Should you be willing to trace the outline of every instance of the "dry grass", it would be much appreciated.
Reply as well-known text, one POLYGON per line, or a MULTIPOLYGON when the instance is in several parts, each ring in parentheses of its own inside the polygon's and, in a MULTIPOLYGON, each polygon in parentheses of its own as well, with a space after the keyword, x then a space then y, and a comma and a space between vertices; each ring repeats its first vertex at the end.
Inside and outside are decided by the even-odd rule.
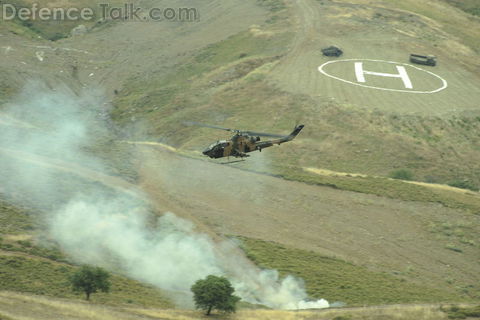
MULTIPOLYGON (((429 188, 449 191, 472 195, 475 196, 480 196, 480 194, 477 192, 465 189, 454 187, 448 185, 442 184, 430 183, 415 181, 400 180, 403 182, 417 185, 429 188)), ((358 173, 354 173, 340 172, 326 169, 314 168, 304 168, 305 171, 325 176, 340 177, 360 177, 367 178, 369 175, 358 173)), ((374 176, 373 176, 373 178, 379 178, 374 176)))
POLYGON ((356 173, 353 173, 339 172, 326 169, 312 168, 304 168, 307 172, 311 172, 316 174, 328 176, 340 176, 363 177, 367 177, 368 175, 356 173))
POLYGON ((430 188, 444 190, 461 193, 474 195, 475 196, 479 196, 479 193, 477 192, 465 189, 454 187, 447 185, 441 184, 429 183, 414 181, 404 181, 404 182, 418 185, 423 186, 430 188))
POLYGON ((275 243, 246 238, 240 238, 247 257, 262 268, 278 270, 283 277, 288 274, 299 277, 305 281, 305 287, 309 297, 317 299, 323 298, 331 302, 340 301, 349 306, 359 306, 404 303, 433 303, 445 301, 462 301, 467 302, 471 301, 470 297, 466 296, 459 292, 452 291, 452 287, 447 287, 442 284, 435 286, 433 282, 427 285, 421 285, 413 281, 412 277, 395 275, 371 271, 364 267, 338 259, 324 256, 311 252, 282 246, 275 243))
POLYGON ((9 292, 0 292, 0 315, 8 317, 12 319, 36 319, 40 320, 47 319, 71 319, 100 320, 137 319, 129 315, 124 315, 120 309, 115 310, 114 308, 105 306, 97 305, 81 302, 77 302, 30 295, 20 294, 9 292))
POLYGON ((243 309, 232 315, 214 314, 210 317, 204 316, 202 312, 191 310, 153 309, 143 308, 126 308, 94 305, 84 302, 76 302, 63 299, 55 299, 9 292, 0 292, 0 318, 11 320, 41 320, 60 319, 111 320, 161 319, 168 320, 220 319, 241 320, 328 320, 336 319, 361 320, 442 320, 448 318, 439 305, 397 305, 378 307, 328 309, 324 310, 292 311, 243 309))
POLYGON ((9 234, 4 236, 3 235, 4 240, 10 241, 12 242, 23 241, 32 240, 33 236, 29 234, 9 234))
MULTIPOLYGON (((426 0, 427 1, 404 0, 400 1, 396 0, 388 0, 389 5, 406 10, 420 16, 428 21, 435 22, 434 24, 442 27, 437 30, 448 31, 450 39, 445 42, 451 45, 450 49, 457 50, 460 45, 466 45, 468 48, 466 54, 473 56, 473 53, 470 48, 477 52, 480 50, 480 46, 478 40, 478 28, 473 28, 471 23, 475 23, 473 19, 459 10, 453 10, 449 5, 442 1, 438 1, 426 0)), ((466 3, 460 5, 460 7, 464 6, 466 10, 472 8, 468 7, 466 3)), ((471 6, 478 8, 478 3, 471 6)))

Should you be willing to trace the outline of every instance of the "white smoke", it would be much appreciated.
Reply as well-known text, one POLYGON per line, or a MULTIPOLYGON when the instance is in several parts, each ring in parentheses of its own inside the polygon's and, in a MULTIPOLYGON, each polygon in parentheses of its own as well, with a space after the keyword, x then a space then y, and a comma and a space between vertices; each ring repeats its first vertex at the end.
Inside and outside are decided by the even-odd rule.
POLYGON ((104 263, 118 265, 121 271, 136 279, 175 293, 178 300, 190 296, 190 287, 197 280, 212 274, 227 276, 232 282, 238 295, 245 301, 261 304, 278 309, 296 309, 328 307, 328 302, 321 300, 313 302, 305 302, 307 296, 300 281, 289 276, 280 281, 278 272, 271 270, 259 270, 244 259, 232 242, 216 243, 204 234, 194 232, 194 226, 189 222, 176 216, 172 213, 167 213, 158 219, 155 227, 148 228, 149 213, 140 208, 126 210, 124 200, 106 199, 93 202, 82 200, 73 200, 55 214, 51 222, 52 234, 63 246, 65 250, 82 262, 94 264, 104 263))
MULTIPOLYGON (((95 264, 114 269, 131 277, 158 287, 172 294, 176 302, 184 306, 192 303, 190 287, 197 280, 211 274, 228 276, 236 290, 236 294, 246 302, 262 304, 277 309, 324 308, 330 306, 326 300, 308 301, 302 281, 290 276, 281 279, 276 270, 260 270, 247 260, 233 241, 214 242, 208 235, 196 232, 193 224, 170 213, 166 213, 156 221, 152 221, 153 217, 145 200, 119 192, 107 192, 103 186, 84 192, 80 190, 67 198, 52 182, 59 178, 55 170, 9 157, 0 157, 0 166, 8 167, 7 171, 1 170, 2 180, 7 179, 24 193, 37 199, 49 199, 54 210, 47 218, 50 234, 72 258, 81 263, 95 264)), ((95 129, 95 122, 91 115, 91 107, 99 104, 83 95, 76 95, 65 88, 54 92, 41 86, 29 86, 15 105, 15 109, 5 111, 19 123, 37 122, 38 129, 29 129, 13 125, 1 125, 0 152, 12 152, 27 157, 34 154, 41 154, 54 162, 58 160, 83 163, 100 172, 102 168, 100 161, 84 152, 83 148, 90 140, 89 132, 102 132, 95 129)))

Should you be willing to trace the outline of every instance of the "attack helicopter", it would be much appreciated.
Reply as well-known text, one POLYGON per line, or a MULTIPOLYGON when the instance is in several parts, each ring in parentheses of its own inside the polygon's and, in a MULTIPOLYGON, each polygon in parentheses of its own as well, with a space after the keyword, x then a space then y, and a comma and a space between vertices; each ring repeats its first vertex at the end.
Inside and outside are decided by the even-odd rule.
POLYGON ((185 124, 222 130, 235 133, 229 140, 220 140, 207 147, 202 153, 210 158, 237 157, 242 158, 249 157, 248 153, 254 151, 258 151, 277 144, 279 145, 294 139, 304 127, 304 125, 297 125, 289 135, 283 135, 241 130, 221 127, 212 125, 195 122, 186 122, 185 124), (261 137, 277 138, 271 140, 261 141, 261 137))

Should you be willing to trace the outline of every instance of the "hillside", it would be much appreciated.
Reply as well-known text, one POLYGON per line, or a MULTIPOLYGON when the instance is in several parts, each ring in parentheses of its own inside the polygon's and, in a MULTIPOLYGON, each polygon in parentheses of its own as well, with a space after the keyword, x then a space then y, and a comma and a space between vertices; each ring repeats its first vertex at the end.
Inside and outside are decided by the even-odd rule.
MULTIPOLYGON (((38 5, 93 6, 97 15, 94 21, 85 22, 86 34, 70 35, 70 30, 81 22, 0 21, 0 301, 0 319, 37 319, 73 317, 72 309, 79 319, 193 319, 199 315, 190 309, 189 283, 211 272, 229 275, 244 300, 235 319, 447 319, 449 311, 439 304, 479 304, 480 296, 479 256, 480 252, 480 134, 480 20, 476 1, 352 0, 254 0, 162 1, 161 7, 194 7, 200 18, 194 21, 135 22, 100 20, 97 1, 64 1, 60 4, 45 0, 38 5), (252 154, 246 161, 208 160, 199 152, 214 141, 231 138, 229 133, 184 124, 191 121, 238 129, 287 134, 300 122, 306 127, 294 141, 252 154), (68 289, 68 276, 83 263, 101 265, 115 274, 112 294, 96 294, 92 304, 84 303, 68 289), (276 310, 320 299, 351 308, 292 312, 276 310), (432 54, 439 60, 436 67, 412 65, 408 60, 409 53, 432 54), (321 49, 330 45, 340 46, 345 53, 339 58, 322 56, 321 49), (404 77, 391 75, 404 69, 412 87, 404 77), (256 310, 261 303, 273 310, 256 310)), ((157 1, 137 1, 142 8, 160 6, 157 1)), ((11 1, 20 7, 29 7, 33 0, 11 1)))

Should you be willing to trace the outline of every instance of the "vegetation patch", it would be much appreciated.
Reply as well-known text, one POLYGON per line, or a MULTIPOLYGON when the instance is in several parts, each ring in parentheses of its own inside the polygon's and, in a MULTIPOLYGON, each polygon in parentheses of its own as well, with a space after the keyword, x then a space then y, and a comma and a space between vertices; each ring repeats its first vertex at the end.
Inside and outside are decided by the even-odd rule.
POLYGON ((413 180, 413 173, 410 171, 406 169, 400 169, 398 170, 392 171, 389 176, 394 179, 405 180, 413 180))
POLYGON ((446 312, 448 316, 449 319, 459 319, 476 318, 480 318, 480 304, 479 306, 467 307, 453 306, 445 308, 442 308, 442 311, 446 312))
POLYGON ((478 1, 476 0, 447 0, 447 2, 459 8, 468 13, 473 15, 480 16, 480 5, 478 1))
POLYGON ((59 262, 68 262, 67 258, 59 249, 52 245, 49 246, 49 247, 34 245, 33 242, 30 240, 5 241, 4 239, 0 243, 0 249, 6 251, 24 253, 24 254, 48 259, 59 262))
MULTIPOLYGON (((193 121, 200 120, 204 115, 204 105, 210 103, 208 97, 219 85, 231 82, 243 77, 256 68, 285 52, 287 43, 291 36, 291 32, 276 32, 267 37, 256 35, 249 30, 239 33, 219 42, 207 46, 167 72, 152 74, 146 82, 143 77, 130 78, 129 82, 116 98, 112 116, 116 122, 122 124, 134 122, 143 119, 149 123, 152 132, 146 132, 151 136, 161 135, 163 140, 169 144, 175 145, 186 138, 190 130, 180 128, 182 121, 193 121)), ((222 113, 229 112, 225 109, 222 113)), ((217 114, 217 118, 223 115, 217 114)))
POLYGON ((458 252, 464 251, 460 249, 461 246, 468 247, 477 247, 478 243, 474 240, 478 238, 478 231, 476 227, 471 222, 459 221, 454 223, 446 222, 431 222, 429 225, 429 231, 437 235, 437 239, 442 240, 448 241, 447 248, 458 252))
POLYGON ((449 182, 448 185, 451 186, 459 188, 466 189, 474 191, 479 191, 479 188, 468 180, 454 180, 456 181, 449 182))
POLYGON ((35 225, 30 215, 32 214, 29 210, 15 206, 4 200, 0 198, 0 234, 11 234, 24 233, 33 230, 35 225))
MULTIPOLYGON (((17 12, 23 8, 27 8, 31 10, 33 3, 37 4, 37 12, 34 19, 29 18, 25 20, 17 18, 13 19, 10 24, 15 24, 16 26, 10 26, 10 31, 22 35, 28 35, 31 37, 41 37, 48 40, 55 41, 70 37, 72 29, 82 24, 90 28, 96 27, 101 16, 101 8, 96 1, 88 0, 66 0, 61 2, 57 2, 52 5, 51 1, 42 0, 33 2, 28 0, 13 0, 8 3, 16 8, 17 12), (62 19, 58 12, 59 18, 55 19, 52 17, 48 19, 39 19, 38 10, 41 8, 50 8, 52 13, 54 8, 62 8, 66 10, 73 8, 80 10, 84 8, 91 8, 93 12, 93 18, 89 20, 75 19, 77 20, 67 19, 62 19)), ((121 2, 114 1, 108 4, 113 6, 121 2)), ((72 12, 72 17, 76 14, 72 12)))
POLYGON ((262 6, 267 7, 270 11, 275 12, 280 11, 287 8, 286 7, 285 4, 283 0, 257 0, 258 3, 262 6))
POLYGON ((324 176, 306 172, 298 168, 284 167, 279 167, 277 172, 279 172, 279 176, 289 180, 301 181, 306 183, 327 186, 339 189, 371 194, 408 201, 437 202, 447 207, 471 211, 473 213, 480 214, 480 198, 475 196, 466 195, 461 193, 452 192, 443 190, 433 190, 424 186, 416 185, 381 177, 356 177, 324 176))

